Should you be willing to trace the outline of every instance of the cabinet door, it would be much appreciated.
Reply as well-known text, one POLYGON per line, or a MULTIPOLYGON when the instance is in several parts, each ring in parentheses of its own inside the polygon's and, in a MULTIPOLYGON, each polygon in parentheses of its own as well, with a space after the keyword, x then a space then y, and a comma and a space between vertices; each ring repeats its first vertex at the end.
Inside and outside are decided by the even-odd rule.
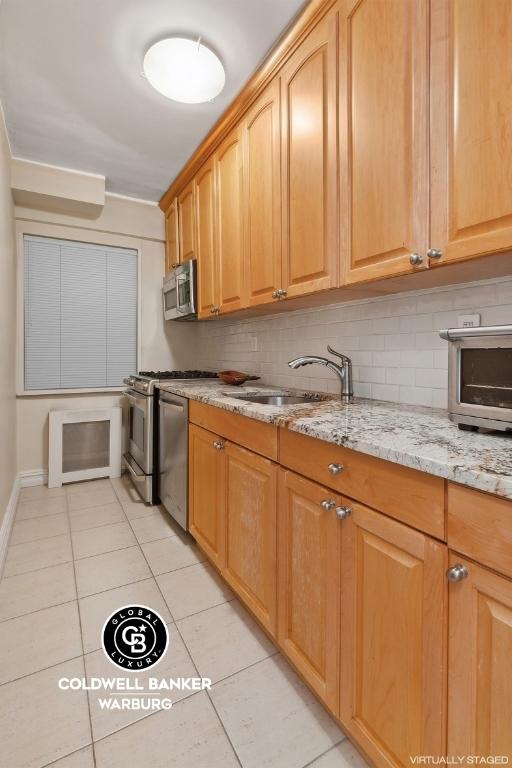
POLYGON ((466 567, 468 576, 459 583, 450 584, 448 690, 448 737, 447 752, 451 755, 506 755, 510 760, 512 753, 512 581, 450 553, 450 566, 460 563, 466 567))
POLYGON ((512 198, 511 189, 512 167, 512 17, 510 0, 432 0, 431 111, 432 211, 431 247, 443 251, 437 264, 510 249, 512 245, 512 198))
POLYGON ((245 194, 246 248, 246 277, 247 305, 252 306, 276 300, 272 293, 281 287, 281 221, 280 104, 279 79, 277 78, 266 89, 250 110, 244 121, 244 159, 246 186, 245 194))
POLYGON ((196 243, 195 245, 196 233, 195 218, 194 181, 192 180, 178 197, 179 225, 179 245, 181 262, 187 261, 196 257, 196 243))
POLYGON ((342 595, 341 664, 341 698, 340 719, 376 765, 410 766, 410 755, 444 755, 445 638, 446 547, 425 535, 354 502, 346 500, 353 513, 343 522, 341 591, 342 595))
POLYGON ((178 208, 176 197, 171 204, 166 214, 165 227, 166 225, 166 242, 165 265, 165 270, 166 274, 179 264, 178 217, 178 208))
POLYGON ((276 612, 276 518, 277 496, 277 466, 270 461, 238 446, 228 443, 226 450, 226 564, 223 574, 228 582, 271 634, 275 636, 276 612))
POLYGON ((215 192, 213 160, 209 160, 201 169, 196 176, 195 180, 196 188, 196 234, 198 269, 198 311, 199 317, 211 316, 213 310, 217 305, 217 271, 215 239, 215 192))
POLYGON ((427 116, 428 94, 428 23, 427 0, 343 0, 340 9, 340 213, 341 267, 345 283, 351 283, 406 273, 427 265, 428 231, 428 127, 427 116), (410 258, 414 252, 424 259, 417 267, 411 265, 410 258))
POLYGON ((278 551, 278 644, 311 686, 330 709, 337 714, 339 621, 339 548, 340 525, 333 508, 325 510, 323 502, 333 501, 338 504, 341 499, 330 491, 291 472, 279 470, 278 551))
POLYGON ((282 107, 283 261, 283 279, 288 296, 295 296, 332 287, 337 284, 338 247, 337 234, 337 161, 336 119, 337 96, 337 12, 331 11, 323 18, 302 43, 283 68, 281 75, 282 107))
POLYGON ((244 243, 243 222, 242 143, 241 126, 238 126, 225 140, 215 155, 216 175, 217 213, 216 225, 217 233, 217 246, 219 270, 219 307, 221 312, 237 310, 243 306, 243 271, 244 243))
POLYGON ((189 425, 189 531, 208 556, 220 570, 225 562, 225 459, 224 440, 216 435, 194 425, 189 425))

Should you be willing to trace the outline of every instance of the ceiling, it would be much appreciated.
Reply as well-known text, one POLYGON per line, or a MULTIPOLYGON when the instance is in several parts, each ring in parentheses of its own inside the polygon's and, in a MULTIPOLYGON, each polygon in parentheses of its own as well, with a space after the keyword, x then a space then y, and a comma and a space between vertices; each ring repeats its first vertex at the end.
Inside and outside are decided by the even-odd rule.
POLYGON ((206 134, 256 68, 280 34, 304 4, 304 0, 23 0, 3 0, 0 5, 0 90, 13 156, 107 176, 107 191, 150 200, 158 200, 206 134), (198 36, 218 54, 226 69, 226 89, 212 102, 199 105, 178 104, 159 95, 141 75, 144 52, 153 42, 172 34, 198 36))

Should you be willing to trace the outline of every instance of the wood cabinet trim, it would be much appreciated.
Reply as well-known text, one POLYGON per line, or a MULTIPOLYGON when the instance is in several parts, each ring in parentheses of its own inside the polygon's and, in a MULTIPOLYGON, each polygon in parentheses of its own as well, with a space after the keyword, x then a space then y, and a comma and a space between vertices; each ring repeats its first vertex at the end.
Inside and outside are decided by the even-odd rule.
POLYGON ((272 460, 277 460, 278 452, 278 440, 277 427, 267 423, 257 421, 248 417, 203 403, 191 400, 189 404, 189 419, 191 423, 196 424, 256 453, 272 460))
POLYGON ((199 169, 202 164, 215 150, 225 136, 243 116, 245 112, 273 78, 285 62, 337 0, 311 0, 300 14, 284 32, 260 68, 252 77, 229 106, 188 161, 159 201, 160 208, 165 212, 177 192, 183 188, 199 169))

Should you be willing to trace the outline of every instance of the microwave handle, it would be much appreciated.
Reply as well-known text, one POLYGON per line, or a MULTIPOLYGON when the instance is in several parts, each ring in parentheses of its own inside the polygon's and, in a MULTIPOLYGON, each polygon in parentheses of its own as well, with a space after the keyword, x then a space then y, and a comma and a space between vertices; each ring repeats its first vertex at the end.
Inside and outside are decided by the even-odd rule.
POLYGON ((498 326, 480 326, 464 328, 455 328, 440 330, 439 333, 440 337, 449 341, 453 341, 468 337, 482 337, 491 336, 512 335, 512 325, 502 325, 498 326))

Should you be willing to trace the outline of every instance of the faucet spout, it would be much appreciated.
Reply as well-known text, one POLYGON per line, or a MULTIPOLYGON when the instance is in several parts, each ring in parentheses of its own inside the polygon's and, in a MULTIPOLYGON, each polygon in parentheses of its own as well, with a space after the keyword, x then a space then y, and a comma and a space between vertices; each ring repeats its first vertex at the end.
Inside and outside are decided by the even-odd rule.
POLYGON ((326 358, 319 356, 301 356, 290 361, 288 364, 293 370, 303 366, 313 364, 323 365, 333 372, 339 377, 341 389, 341 399, 344 401, 349 401, 353 399, 352 375, 352 365, 349 358, 334 351, 329 348, 329 351, 338 356, 343 361, 341 366, 334 362, 326 358))

